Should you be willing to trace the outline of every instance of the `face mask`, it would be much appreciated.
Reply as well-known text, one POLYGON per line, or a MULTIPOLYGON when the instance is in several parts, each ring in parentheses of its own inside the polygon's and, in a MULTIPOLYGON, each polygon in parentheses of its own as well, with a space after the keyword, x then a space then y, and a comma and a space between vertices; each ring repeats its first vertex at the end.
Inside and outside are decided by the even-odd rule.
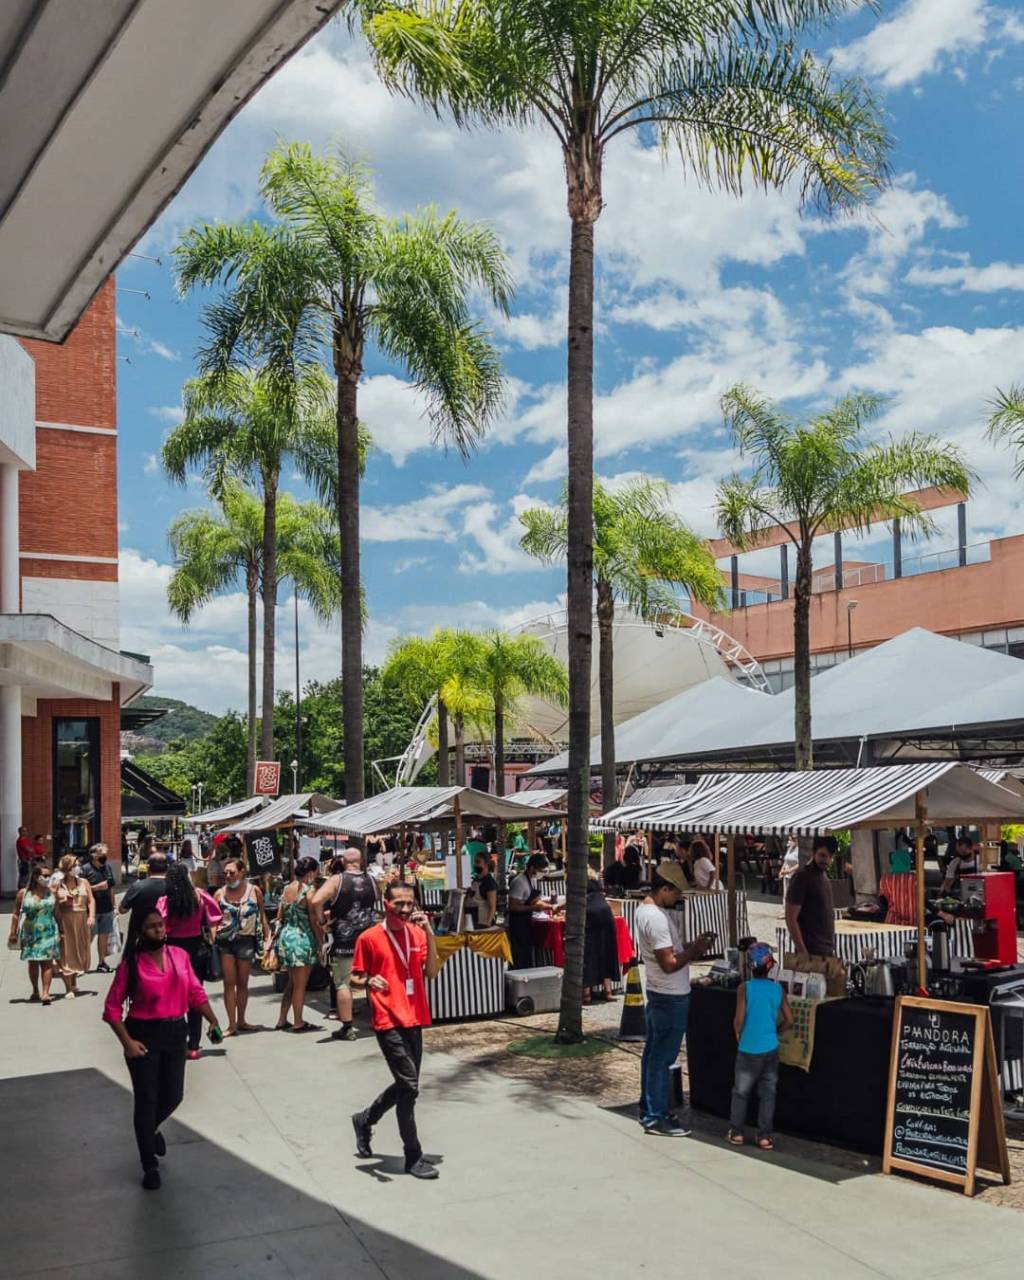
POLYGON ((41 876, 38 881, 38 885, 45 887, 49 887, 51 880, 51 876, 41 876))
POLYGON ((98 862, 101 866, 105 865, 107 861, 107 855, 103 855, 98 858, 98 862))
POLYGON ((139 936, 138 946, 141 951, 152 952, 162 948, 165 944, 165 938, 154 938, 145 934, 139 936))
POLYGON ((241 886, 242 881, 240 879, 228 880, 228 887, 232 889, 236 889, 241 886))

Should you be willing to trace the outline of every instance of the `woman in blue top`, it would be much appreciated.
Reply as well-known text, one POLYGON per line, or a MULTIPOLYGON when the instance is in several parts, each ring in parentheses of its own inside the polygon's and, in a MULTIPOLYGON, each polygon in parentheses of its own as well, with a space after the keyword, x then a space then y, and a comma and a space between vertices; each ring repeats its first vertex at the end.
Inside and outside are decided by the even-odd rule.
POLYGON ((746 1120, 750 1095, 756 1086, 758 1099, 757 1147, 770 1151, 774 1146, 772 1134, 778 1073, 779 1029, 789 1029, 793 1020, 786 996, 779 984, 769 976, 774 963, 772 949, 767 943, 756 943, 747 950, 748 961, 754 977, 739 987, 734 1025, 738 1046, 730 1112, 729 1142, 737 1146, 744 1143, 743 1127, 746 1120))

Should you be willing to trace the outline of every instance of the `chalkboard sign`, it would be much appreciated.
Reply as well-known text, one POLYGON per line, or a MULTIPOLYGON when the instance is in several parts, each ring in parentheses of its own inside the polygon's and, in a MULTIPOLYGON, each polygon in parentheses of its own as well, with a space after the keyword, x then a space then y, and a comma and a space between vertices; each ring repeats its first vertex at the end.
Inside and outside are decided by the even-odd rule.
POLYGON ((246 832, 245 836, 250 874, 253 876, 278 875, 282 873, 282 855, 280 835, 274 829, 260 832, 246 832))
POLYGON ((1009 1183, 1009 1169, 989 1015, 987 1007, 907 997, 897 1001, 894 1022, 883 1172, 900 1169, 960 1185, 968 1195, 973 1194, 976 1165, 998 1170, 1009 1183))

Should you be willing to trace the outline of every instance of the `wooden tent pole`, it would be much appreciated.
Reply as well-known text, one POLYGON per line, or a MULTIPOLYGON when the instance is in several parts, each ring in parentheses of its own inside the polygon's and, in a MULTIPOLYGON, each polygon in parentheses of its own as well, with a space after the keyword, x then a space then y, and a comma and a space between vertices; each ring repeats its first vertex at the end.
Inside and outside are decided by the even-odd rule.
POLYGON ((738 930, 735 867, 735 836, 730 833, 727 837, 727 903, 729 942, 730 947, 736 948, 738 942, 738 930))
POLYGON ((647 855, 647 880, 650 884, 653 878, 654 858, 654 832, 652 828, 645 832, 646 837, 647 855))
POLYGON ((927 996, 927 968, 925 914, 924 831, 927 814, 925 791, 919 791, 915 794, 916 878, 917 969, 919 995, 927 996))
POLYGON ((453 798, 453 812, 455 829, 456 886, 461 891, 464 887, 462 848, 463 844, 463 833, 461 809, 459 796, 457 793, 453 798))
POLYGON ((720 882, 720 867, 721 845, 721 837, 720 833, 716 831, 714 838, 714 861, 715 881, 716 887, 720 882))

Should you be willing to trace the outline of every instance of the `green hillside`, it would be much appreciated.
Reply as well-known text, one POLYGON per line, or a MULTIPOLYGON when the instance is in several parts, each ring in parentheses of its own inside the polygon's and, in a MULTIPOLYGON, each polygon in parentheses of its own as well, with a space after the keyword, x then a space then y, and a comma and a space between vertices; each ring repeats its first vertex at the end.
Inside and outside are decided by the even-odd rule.
POLYGON ((141 730, 146 735, 162 742, 189 741, 203 738, 217 721, 217 717, 181 700, 157 695, 138 697, 131 706, 139 709, 170 708, 169 713, 141 730))

